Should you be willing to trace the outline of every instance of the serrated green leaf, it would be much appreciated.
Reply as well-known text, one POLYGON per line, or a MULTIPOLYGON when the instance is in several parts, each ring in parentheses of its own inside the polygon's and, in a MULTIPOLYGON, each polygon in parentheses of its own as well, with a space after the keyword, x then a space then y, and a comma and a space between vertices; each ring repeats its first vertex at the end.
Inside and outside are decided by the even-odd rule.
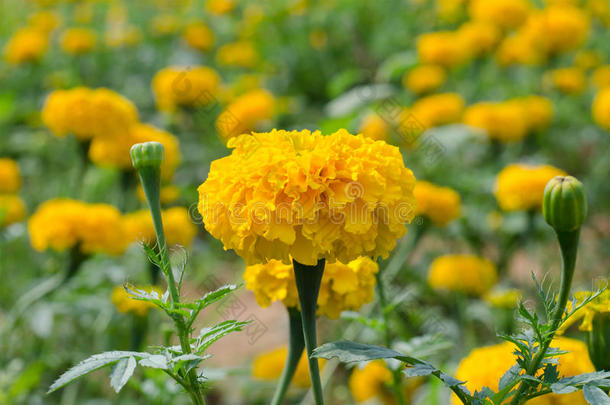
POLYGON ((232 292, 238 289, 238 285, 228 284, 208 293, 204 295, 204 297, 196 301, 196 302, 202 309, 220 300, 232 292))
POLYGON ((577 376, 562 378, 558 382, 551 385, 551 388, 554 393, 562 394, 574 392, 580 387, 584 385, 589 384, 598 385, 603 382, 610 377, 610 372, 604 371, 600 372, 596 372, 583 374, 577 376))
POLYGON ((123 358, 117 362, 112 371, 110 377, 110 384, 117 394, 121 390, 131 377, 133 374, 137 365, 137 362, 133 356, 127 358, 123 358))
POLYGON ((197 339, 196 350, 198 353, 202 353, 212 344, 221 338, 233 332, 240 331, 250 322, 248 321, 242 321, 229 320, 220 323, 210 328, 203 328, 200 333, 199 337, 197 339))
POLYGON ((312 357, 329 359, 335 357, 336 357, 342 362, 346 363, 379 359, 404 357, 402 354, 393 350, 378 346, 362 344, 350 341, 338 341, 321 345, 313 351, 312 357))
POLYGON ((141 366, 146 367, 167 370, 168 368, 168 362, 167 358, 163 355, 150 355, 148 358, 142 359, 139 363, 141 366))
POLYGON ((610 405, 610 398, 607 393, 606 393, 601 389, 594 385, 586 384, 583 388, 583 393, 585 398, 590 405, 610 405))

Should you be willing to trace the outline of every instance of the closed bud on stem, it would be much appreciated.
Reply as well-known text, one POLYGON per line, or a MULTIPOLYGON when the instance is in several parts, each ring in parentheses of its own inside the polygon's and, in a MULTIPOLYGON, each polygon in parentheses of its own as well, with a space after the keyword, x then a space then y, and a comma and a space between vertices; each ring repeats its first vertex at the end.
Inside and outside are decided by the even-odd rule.
POLYGON ((558 232, 569 232, 578 230, 584 222, 587 214, 587 203, 583 185, 580 181, 571 176, 557 176, 547 183, 544 193, 542 208, 544 218, 548 224, 558 232))
POLYGON ((130 152, 133 167, 137 170, 139 170, 145 167, 153 167, 160 168, 161 165, 164 159, 164 148, 162 144, 158 142, 145 142, 136 144, 131 147, 130 152))

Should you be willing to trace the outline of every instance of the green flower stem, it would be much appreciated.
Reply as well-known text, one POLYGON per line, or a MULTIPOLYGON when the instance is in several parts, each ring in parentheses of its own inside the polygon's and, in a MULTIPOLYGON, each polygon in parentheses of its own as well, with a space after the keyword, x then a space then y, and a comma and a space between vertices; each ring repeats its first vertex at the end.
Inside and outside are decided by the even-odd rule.
MULTIPOLYGON (((565 311, 569 296, 575 268, 580 232, 580 227, 576 230, 572 231, 556 231, 557 238, 560 246, 562 260, 560 289, 556 308, 551 320, 551 333, 546 339, 544 343, 538 350, 531 363, 529 368, 526 370, 528 375, 535 376, 555 335, 556 331, 560 325, 565 311)), ((511 405, 522 405, 527 399, 526 394, 530 384, 524 381, 520 385, 515 396, 511 402, 511 405)))
POLYGON ((271 402, 271 405, 280 405, 282 402, 294 375, 305 346, 303 332, 303 326, 300 312, 295 308, 287 308, 289 319, 289 344, 287 358, 281 377, 271 402))
POLYGON ((316 326, 316 317, 317 301, 325 264, 325 260, 321 258, 315 266, 302 265, 293 259, 293 265, 301 310, 301 316, 303 328, 304 341, 309 363, 309 368, 313 392, 316 405, 323 405, 324 402, 319 370, 318 359, 311 357, 313 350, 317 347, 316 326))

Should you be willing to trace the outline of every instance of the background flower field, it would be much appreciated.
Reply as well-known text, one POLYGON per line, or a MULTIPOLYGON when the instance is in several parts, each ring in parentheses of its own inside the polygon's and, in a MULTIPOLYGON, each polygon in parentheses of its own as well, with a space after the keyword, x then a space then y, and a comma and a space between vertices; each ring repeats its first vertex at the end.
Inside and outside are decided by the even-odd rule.
MULTIPOLYGON (((540 213, 544 187, 553 176, 574 175, 584 184, 590 210, 582 231, 573 291, 587 291, 607 285, 610 247, 610 3, 606 0, 490 0, 284 1, 206 0, 104 1, 0 0, 0 271, 0 404, 186 404, 189 398, 158 369, 143 369, 116 395, 102 370, 49 395, 45 392, 62 372, 91 354, 111 350, 138 350, 177 342, 161 312, 148 303, 131 299, 124 282, 162 296, 166 284, 138 242, 155 243, 155 228, 128 151, 134 143, 157 141, 165 146, 161 194, 165 230, 174 267, 186 266, 182 295, 194 299, 229 282, 243 287, 211 309, 205 309, 195 328, 224 320, 251 321, 243 330, 213 344, 201 370, 209 382, 206 398, 209 404, 268 404, 285 362, 288 333, 286 310, 299 305, 291 266, 276 260, 262 265, 229 240, 235 229, 211 221, 202 194, 229 200, 243 189, 225 179, 251 179, 290 142, 298 159, 311 134, 288 136, 272 129, 320 131, 315 141, 334 153, 356 133, 379 142, 365 143, 363 156, 344 154, 332 167, 360 160, 384 175, 376 181, 352 179, 345 191, 345 201, 374 196, 385 179, 417 201, 405 215, 407 233, 393 229, 387 246, 369 255, 391 253, 376 262, 366 257, 328 264, 318 302, 319 343, 346 339, 384 346, 430 361, 464 381, 471 391, 494 385, 514 361, 511 345, 498 339, 497 333, 515 333, 520 327, 515 311, 519 299, 534 309, 538 303, 532 272, 547 286, 558 281, 560 262, 554 235, 540 213), (259 138, 238 136, 252 131, 262 133, 259 138), (320 140, 331 133, 338 145, 320 140), (382 297, 378 292, 379 279, 386 285, 382 297)), ((328 404, 396 404, 391 360, 347 365, 329 360, 320 363, 328 404)), ((561 330, 556 345, 569 353, 559 359, 561 376, 591 372, 600 366, 585 344, 597 314, 610 312, 608 293, 561 330)), ((457 398, 432 378, 403 380, 402 395, 409 404, 449 404, 457 398)), ((306 359, 301 360, 285 403, 312 403, 306 359)), ((586 404, 581 393, 535 398, 531 404, 586 404)), ((306 260, 307 255, 295 248, 284 256, 306 260)), ((391 192, 378 197, 394 208, 391 192)))

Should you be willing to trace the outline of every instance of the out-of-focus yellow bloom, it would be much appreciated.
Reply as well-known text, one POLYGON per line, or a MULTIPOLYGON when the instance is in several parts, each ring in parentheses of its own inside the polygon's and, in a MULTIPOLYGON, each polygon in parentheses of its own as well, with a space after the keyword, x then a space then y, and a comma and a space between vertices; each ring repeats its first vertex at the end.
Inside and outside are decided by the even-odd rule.
POLYGON ((208 27, 207 25, 201 22, 195 22, 187 25, 183 33, 183 38, 186 43, 193 48, 200 51, 209 51, 214 44, 215 39, 214 34, 208 27))
POLYGON ((610 65, 601 66, 594 70, 591 79, 593 85, 599 89, 606 87, 610 87, 610 65))
POLYGON ((275 99, 271 93, 263 89, 255 89, 239 97, 226 107, 217 118, 216 127, 219 135, 226 141, 233 137, 256 130, 258 125, 262 122, 271 120, 275 106, 275 99))
POLYGON ((429 128, 459 122, 462 116, 464 108, 464 101, 458 93, 443 93, 428 96, 417 100, 413 105, 410 112, 424 127, 429 128))
POLYGON ((169 14, 162 14, 156 16, 151 20, 150 25, 150 29, 153 35, 158 37, 170 35, 175 33, 179 30, 180 26, 180 21, 175 15, 169 14))
POLYGON ((93 8, 94 2, 83 1, 85 2, 78 2, 73 9, 72 16, 74 21, 79 24, 87 24, 91 22, 93 18, 94 12, 93 8))
POLYGON ((545 49, 541 47, 536 38, 520 31, 514 35, 505 37, 499 46, 495 56, 498 63, 502 66, 506 66, 515 64, 532 65, 537 65, 543 61, 546 57, 545 49))
MULTIPOLYGON (((364 402, 374 399, 385 405, 397 405, 391 386, 393 376, 391 371, 383 360, 376 360, 367 363, 363 368, 355 367, 349 379, 349 387, 352 397, 357 403, 364 402)), ((415 389, 420 385, 421 381, 417 379, 410 379, 404 383, 404 397, 410 399, 415 389)))
MULTIPOLYGON (((605 290, 596 298, 575 312, 562 326, 559 333, 563 333, 572 325, 580 321, 579 330, 589 332, 593 331, 593 321, 597 314, 610 314, 610 290, 605 290)), ((592 296, 593 292, 583 292, 574 293, 574 297, 579 305, 586 299, 592 296)), ((572 308, 572 302, 568 302, 568 308, 571 312, 572 308)))
MULTIPOLYGON (((162 218, 167 245, 180 245, 186 247, 190 247, 198 229, 191 219, 188 210, 183 207, 173 207, 162 211, 162 218)), ((151 215, 148 210, 142 210, 124 215, 123 220, 124 231, 128 242, 143 242, 150 244, 156 242, 156 235, 151 215)))
POLYGON ((482 21, 470 21, 461 25, 457 31, 463 42, 469 49, 473 56, 479 56, 491 52, 501 39, 502 34, 500 30, 496 25, 482 21))
POLYGON ((21 178, 19 168, 17 164, 14 160, 7 158, 0 158, 0 193, 15 193, 20 189, 21 185, 21 178))
MULTIPOLYGON (((319 293, 317 315, 324 315, 332 319, 338 319, 342 311, 351 310, 357 310, 363 305, 371 301, 374 297, 375 275, 378 271, 378 265, 368 257, 362 257, 345 264, 339 262, 331 263, 326 265, 319 293)), ((298 298, 292 265, 272 260, 265 264, 259 264, 247 267, 244 276, 246 287, 254 292, 257 302, 263 307, 267 307, 274 301, 281 300, 286 307, 299 307, 298 298)))
POLYGON ((515 309, 522 297, 521 291, 517 289, 494 289, 484 295, 484 300, 489 304, 494 307, 502 309, 515 309))
MULTIPOLYGON (((165 185, 161 187, 160 194, 160 198, 161 204, 168 204, 172 203, 178 199, 180 195, 180 190, 177 186, 173 185, 165 185)), ((145 194, 142 185, 139 185, 136 190, 138 199, 143 202, 146 202, 145 194)))
POLYGON ((223 65, 250 68, 254 67, 259 60, 259 56, 254 44, 250 41, 240 41, 237 42, 226 44, 219 48, 216 55, 216 59, 218 63, 223 65))
POLYGON ((223 15, 228 13, 232 11, 235 7, 235 0, 206 0, 205 5, 206 10, 211 14, 216 15, 223 15))
POLYGON ((552 102, 547 98, 539 96, 534 95, 511 100, 520 104, 524 111, 524 115, 528 123, 528 131, 540 131, 549 127, 553 117, 554 111, 552 102))
POLYGON ((466 62, 471 55, 469 50, 464 42, 464 38, 456 32, 452 31, 440 31, 422 34, 417 38, 417 49, 420 62, 426 64, 436 64, 447 67, 453 67, 466 62))
POLYGON ((313 29, 309 34, 308 38, 310 44, 313 48, 317 50, 321 50, 325 48, 328 42, 328 37, 325 31, 321 29, 313 29))
POLYGON ((40 252, 49 249, 61 251, 77 246, 84 253, 96 253, 121 254, 126 246, 121 220, 121 214, 116 208, 107 204, 90 204, 75 200, 65 199, 52 199, 40 205, 36 211, 29 219, 28 226, 32 247, 40 252))
POLYGON ((127 25, 119 24, 117 25, 111 25, 105 33, 105 44, 111 48, 126 47, 132 47, 141 42, 142 37, 142 33, 138 27, 133 25, 127 25))
MULTIPOLYGON (((274 381, 279 379, 283 370, 286 361, 288 350, 287 346, 283 346, 259 355, 254 359, 252 369, 252 376, 258 379, 270 381, 274 381)), ((311 384, 308 362, 304 351, 296 368, 292 383, 300 388, 309 388, 311 384)), ((325 366, 326 359, 318 359, 320 370, 325 366)))
POLYGON ((437 89, 445 83, 447 76, 446 72, 441 66, 435 65, 420 65, 411 70, 404 75, 402 81, 404 87, 416 94, 428 93, 437 89))
POLYGON ((417 181, 414 189, 414 193, 417 203, 415 214, 426 216, 435 224, 439 226, 444 226, 460 216, 461 200, 459 194, 453 189, 446 187, 441 187, 425 181, 417 181))
POLYGON ((442 290, 453 291, 475 296, 481 296, 488 292, 496 283, 498 279, 496 268, 490 260, 474 255, 445 255, 437 258, 431 263, 428 274, 428 282, 430 286, 437 290, 442 290))
POLYGON ((471 0, 469 7, 469 11, 472 19, 491 23, 499 27, 506 29, 514 28, 519 26, 525 21, 532 9, 532 5, 526 0, 471 0))
POLYGON ((208 178, 199 188, 199 208, 206 230, 223 242, 225 249, 233 249, 250 265, 277 259, 289 264, 291 257, 304 265, 314 265, 324 257, 330 263, 339 260, 346 263, 360 256, 387 257, 399 238, 406 233, 405 224, 413 219, 415 202, 413 191, 415 180, 411 170, 406 168, 398 148, 341 130, 326 137, 319 132, 274 130, 268 133, 255 133, 229 139, 228 147, 234 149, 230 156, 212 162, 208 178), (381 214, 384 220, 377 220, 381 214))
POLYGON ((584 71, 579 68, 573 67, 566 68, 562 68, 551 71, 549 78, 553 85, 560 91, 566 94, 578 94, 585 90, 587 82, 587 79, 584 71))
POLYGON ((610 87, 606 87, 598 92, 595 98, 593 103, 592 110, 593 117, 596 123, 601 127, 607 130, 610 130, 610 87))
POLYGON ((90 52, 94 49, 97 41, 96 34, 91 29, 85 28, 69 28, 62 33, 60 40, 60 44, 63 51, 69 54, 82 54, 90 52))
POLYGON ((25 204, 22 199, 18 196, 13 194, 0 194, 0 226, 6 226, 19 221, 25 217, 26 213, 26 209, 25 204))
POLYGON ((468 0, 436 0, 435 4, 436 14, 441 20, 451 23, 458 21, 465 11, 465 6, 468 0))
POLYGON ((503 142, 512 142, 521 140, 528 134, 528 122, 523 110, 522 106, 517 103, 511 102, 496 103, 490 102, 481 102, 472 105, 467 108, 464 113, 463 122, 467 125, 477 128, 483 129, 489 138, 503 142))
POLYGON ((35 62, 41 60, 48 47, 48 35, 43 31, 36 28, 27 27, 19 30, 9 39, 4 48, 4 57, 5 61, 15 64, 20 64, 28 62, 35 62))
POLYGON ((61 23, 61 17, 56 13, 52 11, 45 10, 33 14, 28 17, 28 22, 30 26, 40 30, 47 33, 53 30, 58 27, 61 23))
POLYGON ((512 164, 507 166, 498 174, 495 185, 494 193, 499 205, 502 210, 506 211, 527 210, 540 209, 545 188, 548 181, 557 176, 563 176, 567 175, 564 171, 549 165, 542 165, 512 164))
POLYGON ((600 52, 592 50, 584 50, 577 53, 574 58, 574 63, 575 67, 585 70, 589 70, 597 67, 601 65, 603 61, 603 56, 600 52))
POLYGON ((89 151, 89 157, 92 162, 100 166, 127 170, 131 170, 132 166, 130 154, 130 149, 134 144, 139 143, 153 141, 163 144, 165 151, 165 158, 161 167, 161 174, 164 179, 170 179, 181 160, 178 138, 165 131, 148 124, 137 124, 127 128, 122 136, 107 138, 97 137, 92 140, 89 151))
POLYGON ((170 112, 174 111, 179 106, 200 107, 215 103, 219 89, 220 77, 216 71, 210 68, 201 66, 191 68, 175 67, 165 68, 156 73, 152 81, 152 88, 155 95, 157 105, 160 110, 170 112))
MULTIPOLYGON (((515 347, 512 343, 506 342, 496 345, 477 348, 471 351, 469 355, 462 360, 456 372, 456 378, 466 382, 465 386, 472 392, 487 387, 497 391, 500 379, 512 365, 516 364, 515 347)), ((557 357, 559 363, 558 368, 559 374, 563 377, 568 377, 595 371, 594 367, 589 358, 586 345, 578 340, 565 338, 556 338, 550 346, 569 352, 557 357)), ((527 405, 586 405, 587 403, 583 396, 582 392, 567 394, 550 394, 529 400, 527 405)), ((454 395, 452 399, 452 405, 458 405, 462 402, 454 395)))
MULTIPOLYGON (((112 291, 111 296, 111 300, 119 313, 130 313, 139 316, 145 316, 149 310, 156 307, 153 303, 133 298, 131 294, 127 292, 123 286, 115 286, 112 291)), ((149 293, 155 292, 160 299, 164 292, 159 288, 155 286, 136 286, 137 290, 143 290, 149 293)))
POLYGON ((390 129, 390 125, 386 121, 386 120, 376 113, 369 113, 363 120, 360 126, 359 131, 362 135, 368 138, 375 140, 387 140, 390 129))
POLYGON ((121 135, 139 119, 136 107, 128 100, 114 91, 105 88, 93 89, 78 87, 70 90, 56 90, 49 95, 42 110, 42 120, 56 136, 64 136, 70 133, 82 140, 98 137, 109 138, 121 135))

